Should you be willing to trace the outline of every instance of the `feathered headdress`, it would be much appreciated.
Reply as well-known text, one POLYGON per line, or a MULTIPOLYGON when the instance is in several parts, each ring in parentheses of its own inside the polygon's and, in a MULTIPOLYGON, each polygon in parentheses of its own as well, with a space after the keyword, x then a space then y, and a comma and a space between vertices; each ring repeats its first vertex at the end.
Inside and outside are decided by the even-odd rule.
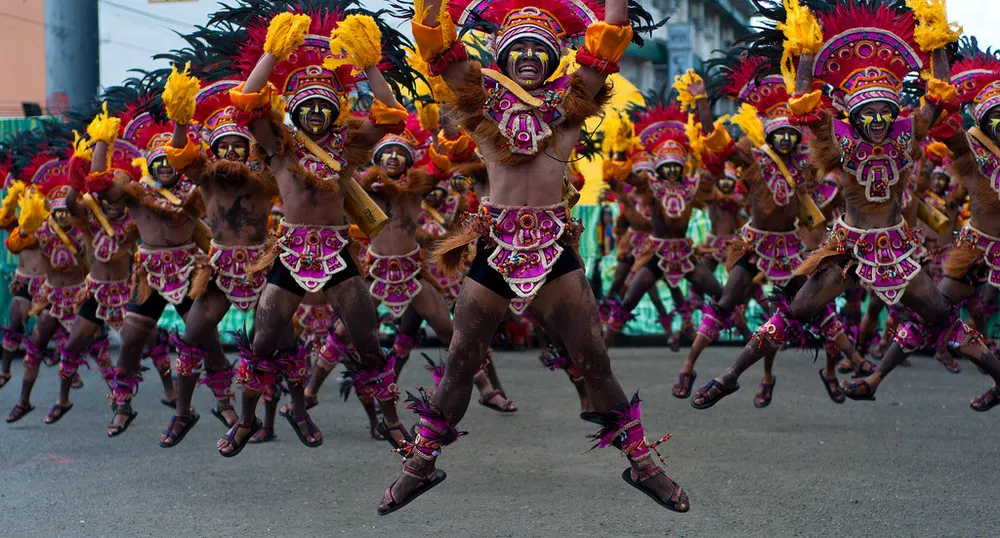
MULTIPOLYGON (((104 97, 109 104, 109 111, 116 110, 121 121, 120 139, 133 146, 148 163, 165 155, 165 148, 172 138, 173 128, 167 117, 161 96, 164 85, 170 73, 170 69, 161 69, 150 72, 142 72, 143 76, 127 79, 122 85, 106 89, 104 97)), ((125 145, 119 147, 117 144, 112 156, 114 162, 116 152, 121 159, 127 153, 134 153, 125 145)), ((122 169, 133 175, 135 168, 130 166, 122 169)))
POLYGON ((233 64, 245 76, 250 73, 264 51, 286 36, 277 35, 268 40, 268 28, 274 18, 281 17, 292 19, 296 15, 305 15, 309 17, 308 28, 295 27, 299 21, 288 21, 290 33, 304 32, 303 43, 277 64, 269 80, 287 100, 287 107, 290 111, 306 99, 317 98, 326 100, 339 109, 341 104, 341 96, 354 90, 364 78, 357 67, 343 62, 346 55, 343 50, 331 50, 330 34, 338 28, 348 15, 368 15, 381 34, 382 56, 376 62, 389 84, 397 87, 402 86, 412 90, 415 86, 414 73, 407 64, 403 47, 413 46, 400 32, 386 23, 388 11, 368 12, 359 0, 238 0, 234 7, 223 5, 220 11, 212 15, 210 26, 239 24, 244 30, 237 36, 243 39, 233 64))
MULTIPOLYGON (((604 20, 605 12, 604 2, 599 0, 453 0, 447 3, 447 10, 457 26, 485 32, 493 36, 489 45, 490 51, 500 62, 514 41, 526 38, 532 39, 548 47, 557 55, 556 59, 571 48, 573 41, 583 36, 589 25, 604 20)), ((629 1, 629 17, 635 30, 633 41, 642 45, 641 33, 658 27, 666 21, 655 22, 651 15, 635 1, 629 1)), ((424 2, 418 2, 418 9, 424 2)))
POLYGON ((389 146, 395 145, 403 147, 410 159, 410 166, 420 166, 426 164, 429 159, 428 151, 433 137, 432 133, 422 126, 417 114, 411 113, 405 121, 406 127, 400 134, 387 134, 375 147, 373 153, 377 162, 382 151, 389 146))
POLYGON ((975 38, 962 39, 958 54, 962 57, 951 65, 951 80, 958 93, 959 102, 968 107, 971 114, 978 124, 989 110, 1000 105, 1000 60, 997 53, 988 49, 984 51, 980 49, 975 38))
POLYGON ((719 67, 718 75, 723 79, 720 88, 720 92, 749 105, 754 108, 762 123, 765 136, 780 128, 792 128, 799 131, 798 127, 790 124, 790 117, 793 115, 788 103, 790 97, 782 77, 777 73, 774 65, 769 63, 767 57, 743 51, 728 55, 717 63, 719 67))
POLYGON ((862 105, 874 101, 885 101, 899 108, 904 80, 908 74, 919 71, 927 61, 928 56, 918 45, 914 37, 915 22, 913 13, 900 1, 864 0, 836 0, 826 4, 816 0, 814 8, 823 33, 824 42, 816 54, 813 76, 833 86, 833 98, 849 113, 862 105))
MULTIPOLYGON (((691 142, 687 133, 688 116, 680 107, 678 103, 674 102, 667 105, 660 103, 635 113, 635 129, 643 149, 651 155, 654 167, 658 168, 664 164, 671 163, 686 165, 691 153, 691 142)), ((651 99, 648 103, 656 102, 651 99)))

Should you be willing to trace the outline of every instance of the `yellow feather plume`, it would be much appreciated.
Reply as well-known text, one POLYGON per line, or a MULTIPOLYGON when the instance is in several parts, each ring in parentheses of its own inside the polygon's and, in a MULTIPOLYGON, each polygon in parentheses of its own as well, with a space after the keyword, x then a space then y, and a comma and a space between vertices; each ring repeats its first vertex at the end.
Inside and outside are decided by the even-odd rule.
POLYGON ((823 43, 823 34, 818 22, 814 16, 807 7, 800 5, 799 0, 784 0, 784 6, 787 13, 786 22, 776 24, 776 29, 783 32, 785 39, 783 43, 783 55, 781 61, 781 71, 789 92, 794 92, 796 73, 795 61, 797 57, 806 54, 814 54, 818 52, 823 43))
POLYGON ((91 142, 88 138, 83 137, 77 130, 73 130, 74 140, 73 145, 74 149, 73 153, 75 157, 89 161, 92 160, 93 150, 91 142))
POLYGON ((430 14, 431 7, 426 4, 425 0, 414 0, 413 6, 415 15, 413 19, 421 23, 427 19, 430 14))
POLYGON ((113 146, 119 132, 120 126, 120 119, 109 115, 108 110, 107 103, 103 103, 102 112, 98 113, 87 128, 87 134, 93 143, 99 142, 105 142, 109 147, 113 146))
POLYGON ((21 197, 20 206, 20 213, 18 217, 18 224, 22 232, 27 235, 32 234, 37 231, 49 216, 49 211, 46 206, 46 201, 45 197, 36 191, 32 190, 27 192, 21 197))
POLYGON ((435 103, 424 104, 423 102, 418 101, 416 105, 417 109, 419 124, 425 129, 433 133, 437 133, 440 129, 440 107, 435 103))
POLYGON ((289 13, 285 12, 276 16, 270 21, 264 45, 264 51, 273 55, 280 61, 284 61, 302 44, 311 24, 311 18, 307 15, 289 13))
POLYGON ((359 15, 348 15, 330 34, 330 48, 335 57, 342 51, 346 53, 346 57, 342 59, 336 58, 329 58, 323 63, 326 67, 332 69, 348 63, 362 70, 377 66, 382 56, 382 36, 381 31, 373 18, 369 16, 359 15))
POLYGON ((685 130, 688 138, 691 149, 685 172, 689 174, 693 173, 701 168, 702 158, 706 151, 704 135, 703 136, 701 125, 695 118, 693 114, 689 114, 685 130))
POLYGON ((625 115, 618 113, 611 113, 606 116, 604 120, 604 138, 603 147, 606 153, 628 152, 635 147, 636 140, 633 123, 625 115))
POLYGON ((190 62, 188 62, 182 72, 178 70, 176 65, 172 66, 172 71, 165 85, 162 97, 168 117, 175 122, 182 124, 188 124, 192 120, 196 105, 195 97, 201 87, 200 80, 189 74, 190 62))
POLYGON ((706 98, 704 94, 698 96, 694 95, 689 91, 688 87, 693 84, 704 81, 693 69, 688 69, 685 74, 676 76, 672 87, 676 90, 678 94, 677 99, 684 110, 694 110, 699 99, 706 98))
POLYGON ((143 177, 151 177, 148 167, 147 159, 140 157, 131 161, 131 165, 136 168, 140 169, 143 177))
POLYGON ((950 149, 943 143, 939 141, 933 141, 925 148, 925 152, 930 155, 934 155, 942 159, 952 159, 954 156, 950 149))
POLYGON ((11 183, 0 207, 0 221, 6 220, 9 215, 15 211, 18 206, 20 199, 25 192, 26 188, 24 183, 18 180, 11 181, 11 183))
POLYGON ((924 52, 932 52, 958 40, 962 34, 962 27, 954 23, 949 23, 946 12, 945 0, 906 0, 906 5, 913 10, 916 26, 914 30, 914 40, 924 52))
POLYGON ((765 139, 763 125, 758 116, 754 107, 745 103, 741 105, 738 113, 732 117, 731 122, 740 127, 743 132, 749 139, 754 146, 758 147, 765 144, 765 139))

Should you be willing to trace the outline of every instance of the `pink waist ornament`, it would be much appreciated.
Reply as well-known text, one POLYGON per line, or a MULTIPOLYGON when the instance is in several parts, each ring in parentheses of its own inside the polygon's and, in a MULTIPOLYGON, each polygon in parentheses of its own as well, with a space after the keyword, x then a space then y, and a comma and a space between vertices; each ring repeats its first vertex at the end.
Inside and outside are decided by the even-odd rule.
POLYGON ((267 252, 270 247, 266 244, 243 246, 225 246, 217 244, 213 240, 210 262, 213 268, 216 284, 234 306, 245 313, 255 307, 266 284, 267 276, 267 270, 253 272, 248 269, 256 264, 267 252))
POLYGON ((570 219, 569 210, 565 203, 546 207, 509 207, 497 206, 484 201, 480 207, 479 217, 489 223, 490 240, 496 245, 488 258, 489 265, 501 274, 517 297, 528 299, 533 297, 544 283, 549 273, 565 249, 558 243, 565 233, 570 219))
POLYGON ((668 239, 649 236, 647 240, 647 252, 652 251, 658 259, 657 265, 663 273, 663 278, 671 288, 676 288, 688 273, 692 272, 695 267, 692 260, 694 252, 693 243, 689 238, 678 238, 668 239))
POLYGON ((418 247, 406 255, 379 255, 371 248, 366 252, 369 264, 369 276, 372 280, 369 290, 372 297, 381 301, 395 318, 400 318, 414 298, 422 291, 422 285, 418 279, 421 267, 421 255, 418 247))
POLYGON ((132 292, 130 280, 110 281, 95 280, 88 276, 86 282, 88 292, 96 301, 98 306, 96 312, 97 317, 105 322, 108 326, 117 331, 121 331, 132 292))
POLYGON ((319 292, 332 276, 346 268, 341 252, 349 243, 349 226, 330 226, 294 224, 282 219, 281 223, 283 232, 276 242, 279 252, 279 259, 292 274, 294 280, 307 292, 319 292))
POLYGON ((26 290, 29 296, 33 297, 37 295, 41 290, 46 278, 44 274, 34 275, 23 273, 20 269, 16 269, 11 281, 9 285, 9 289, 12 294, 22 289, 26 290))
POLYGON ((49 314, 57 320, 63 328, 70 331, 80 305, 78 298, 85 285, 83 282, 79 284, 62 287, 52 287, 46 284, 43 291, 50 306, 49 314))
POLYGON ((843 252, 849 252, 858 264, 855 271, 863 286, 873 292, 888 305, 894 305, 898 303, 908 284, 919 272, 921 267, 914 257, 918 250, 918 245, 902 220, 899 224, 888 228, 860 229, 848 226, 841 217, 835 225, 831 235, 839 242, 838 249, 843 252))
POLYGON ((806 249, 796 231, 782 232, 771 232, 757 229, 745 224, 741 231, 747 252, 753 252, 758 258, 756 264, 758 268, 772 284, 784 284, 794 276, 794 272, 804 260, 806 249))
POLYGON ((987 280, 989 284, 1000 289, 1000 238, 994 237, 986 234, 969 225, 967 225, 958 233, 957 244, 973 246, 982 252, 984 262, 988 268, 988 275, 987 280))
POLYGON ((717 236, 713 234, 708 234, 702 246, 710 251, 710 258, 721 264, 725 264, 727 260, 729 244, 738 236, 734 234, 730 235, 717 236))
POLYGON ((149 286, 169 302, 174 305, 179 305, 189 293, 193 274, 197 266, 197 255, 198 249, 193 242, 179 247, 160 249, 154 249, 140 245, 137 255, 138 261, 147 274, 146 278, 149 286))

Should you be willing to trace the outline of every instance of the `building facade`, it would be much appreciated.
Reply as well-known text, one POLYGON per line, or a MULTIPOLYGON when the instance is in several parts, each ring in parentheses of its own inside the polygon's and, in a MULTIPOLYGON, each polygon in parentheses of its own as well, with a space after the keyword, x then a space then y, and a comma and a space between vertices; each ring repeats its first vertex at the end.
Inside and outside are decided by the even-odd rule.
POLYGON ((655 90, 671 83, 676 75, 683 74, 689 67, 697 68, 717 50, 727 50, 733 43, 749 34, 750 18, 756 11, 749 0, 649 0, 641 3, 659 20, 670 17, 665 26, 655 31, 652 37, 648 38, 644 47, 630 46, 622 63, 622 74, 643 91, 655 90))

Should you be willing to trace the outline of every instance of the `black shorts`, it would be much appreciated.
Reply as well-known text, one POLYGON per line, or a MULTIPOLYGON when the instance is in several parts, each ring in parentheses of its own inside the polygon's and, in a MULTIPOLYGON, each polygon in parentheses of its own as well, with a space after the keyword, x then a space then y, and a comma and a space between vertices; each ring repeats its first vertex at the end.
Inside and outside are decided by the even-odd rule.
MULTIPOLYGON (((280 260, 276 260, 268 276, 267 282, 278 286, 285 290, 295 294, 301 297, 306 294, 306 290, 299 285, 295 280, 291 272, 280 260)), ((341 256, 346 266, 340 271, 334 274, 324 285, 322 289, 324 291, 330 289, 347 280, 356 276, 360 276, 360 273, 352 258, 346 248, 341 252, 341 256)))
POLYGON ((77 316, 87 320, 101 327, 105 325, 104 321, 97 316, 97 309, 99 305, 98 301, 92 295, 82 304, 77 313, 77 316))
MULTIPOLYGON (((140 315, 153 320, 159 320, 169 302, 159 294, 154 291, 146 301, 142 303, 136 303, 134 299, 129 305, 128 312, 140 315)), ((181 304, 175 305, 175 309, 179 316, 184 317, 191 308, 194 300, 189 297, 185 297, 181 304)))
MULTIPOLYGON (((486 287, 495 293, 509 300, 517 296, 500 273, 489 265, 488 259, 493 250, 486 246, 485 241, 481 240, 477 246, 477 253, 468 270, 467 277, 486 287)), ((546 283, 578 269, 583 269, 580 261, 574 250, 565 247, 564 250, 546 277, 546 283)))
POLYGON ((760 271, 753 259, 756 255, 752 253, 747 253, 740 257, 734 265, 734 267, 742 267, 750 273, 751 277, 755 277, 760 271))
POLYGON ((28 291, 27 287, 20 287, 13 293, 13 297, 20 297, 31 301, 31 296, 28 291))

